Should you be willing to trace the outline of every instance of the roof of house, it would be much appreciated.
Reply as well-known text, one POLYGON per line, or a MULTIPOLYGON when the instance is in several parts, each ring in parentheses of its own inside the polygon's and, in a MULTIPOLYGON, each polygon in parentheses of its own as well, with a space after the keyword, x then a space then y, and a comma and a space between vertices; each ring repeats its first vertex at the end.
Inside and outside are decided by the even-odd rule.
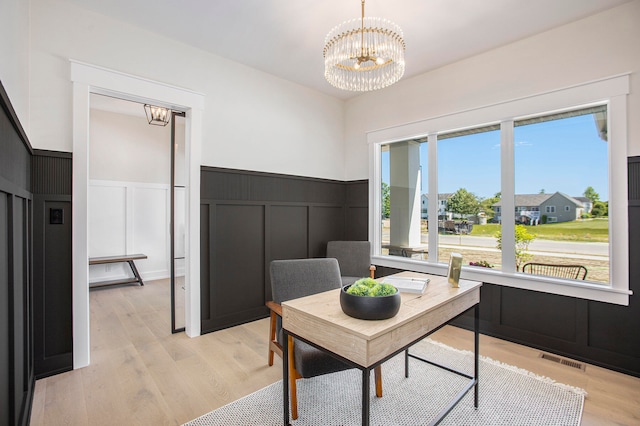
MULTIPOLYGON (((583 207, 583 203, 578 199, 576 197, 572 197, 560 192, 558 192, 551 194, 515 194, 515 206, 517 207, 521 206, 532 207, 536 207, 541 205, 550 198, 555 195, 558 194, 562 196, 579 207, 583 207)), ((498 201, 491 206, 501 206, 501 200, 498 201)))

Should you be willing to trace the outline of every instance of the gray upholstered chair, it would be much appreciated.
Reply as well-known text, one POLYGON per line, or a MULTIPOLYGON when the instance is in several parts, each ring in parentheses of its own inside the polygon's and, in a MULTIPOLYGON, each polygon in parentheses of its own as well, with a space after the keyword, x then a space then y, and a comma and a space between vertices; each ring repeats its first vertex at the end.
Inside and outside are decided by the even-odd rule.
POLYGON ((345 286, 353 283, 357 280, 364 277, 369 277, 374 278, 375 266, 371 264, 371 247, 369 241, 330 241, 327 245, 327 258, 334 258, 338 260, 340 270, 342 277, 342 285, 345 286))
MULTIPOLYGON (((269 338, 268 364, 273 366, 274 352, 282 358, 282 334, 281 323, 282 309, 280 304, 285 301, 326 291, 340 288, 342 284, 338 262, 333 258, 314 258, 316 259, 273 260, 270 265, 270 272, 273 301, 268 301, 267 305, 271 311, 269 338)), ((347 364, 310 345, 288 336, 289 374, 291 396, 291 410, 293 419, 298 419, 296 380, 300 378, 308 378, 351 368, 347 364)), ((377 366, 375 370, 376 392, 378 397, 382 397, 381 376, 381 368, 377 366)))

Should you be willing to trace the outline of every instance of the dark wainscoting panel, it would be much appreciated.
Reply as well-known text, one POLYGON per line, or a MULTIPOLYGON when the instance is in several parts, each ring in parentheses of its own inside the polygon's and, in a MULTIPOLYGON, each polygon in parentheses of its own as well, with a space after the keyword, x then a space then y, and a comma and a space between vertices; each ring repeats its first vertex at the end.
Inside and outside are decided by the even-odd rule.
POLYGON ((71 194, 72 172, 72 154, 42 150, 35 150, 32 159, 32 181, 34 197, 34 313, 35 337, 34 348, 36 377, 41 378, 71 370, 73 365, 72 312, 72 206, 71 194))
POLYGON ((326 245, 328 241, 342 240, 345 239, 345 210, 344 206, 311 206, 309 216, 309 246, 310 250, 309 257, 316 258, 326 256, 326 245))
POLYGON ((11 105, 7 95, 0 83, 0 176, 12 184, 14 188, 18 188, 24 191, 31 192, 31 185, 30 180, 31 176, 29 164, 31 155, 33 150, 23 130, 11 105))
POLYGON ((29 260, 30 254, 30 222, 28 200, 14 197, 9 209, 12 217, 12 228, 13 236, 11 240, 12 261, 9 266, 9 270, 13 277, 13 285, 9 287, 11 305, 10 309, 13 322, 13 335, 9 340, 13 350, 13 369, 9 370, 13 380, 13 388, 15 392, 14 404, 12 408, 13 412, 18 413, 27 411, 24 405, 28 399, 28 393, 29 388, 28 377, 25 373, 33 362, 32 353, 31 312, 31 293, 29 260))
MULTIPOLYGON (((9 244, 10 240, 9 235, 9 230, 11 226, 9 219, 10 217, 8 209, 11 195, 4 191, 0 191, 0 271, 9 271, 9 255, 10 251, 9 244)), ((4 272, 0 274, 0 342, 9 342, 10 337, 13 332, 10 309, 10 288, 9 274, 4 272)), ((0 378, 0 424, 10 424, 10 414, 13 410, 10 407, 13 393, 11 387, 11 383, 7 374, 3 374, 0 378)), ((12 364, 11 355, 11 349, 8 344, 7 345, 0 345, 0 367, 6 372, 11 371, 12 364)))
POLYGON ((72 266, 70 257, 71 249, 71 203, 68 196, 42 195, 34 195, 34 321, 35 325, 34 336, 35 373, 37 379, 73 369, 72 308, 72 266), (62 212, 62 224, 50 224, 51 209, 62 212))
POLYGON ((33 151, 3 87, 0 83, 0 272, 0 425, 28 425, 35 382, 33 348, 32 223, 31 170, 30 166, 31 156, 33 151))
POLYGON ((267 316, 268 312, 263 303, 271 298, 269 267, 270 260, 326 256, 326 242, 333 240, 356 239, 367 240, 368 202, 368 185, 366 181, 346 182, 206 167, 202 167, 201 184, 201 258, 202 332, 206 333, 267 316))
POLYGON ((368 203, 368 198, 369 194, 368 187, 368 181, 346 182, 346 222, 345 239, 352 241, 364 241, 368 240, 368 216, 369 212, 368 203))
POLYGON ((231 204, 217 204, 215 208, 215 235, 212 259, 214 272, 211 292, 214 324, 216 328, 225 324, 235 324, 243 322, 245 317, 255 318, 263 314, 265 301, 264 283, 265 221, 265 207, 261 205, 231 204))
POLYGON ((201 294, 200 293, 201 324, 202 330, 209 330, 213 329, 211 314, 212 314, 211 303, 211 278, 212 260, 210 247, 213 239, 211 235, 211 227, 212 219, 210 215, 211 208, 210 204, 200 204, 200 255, 201 259, 200 266, 201 294), (201 284, 206 282, 207 285, 201 284))
POLYGON ((269 257, 273 259, 288 259, 307 258, 309 251, 308 225, 309 223, 309 207, 296 205, 271 205, 269 211, 269 257))
POLYGON ((577 299, 569 297, 553 296, 543 293, 504 287, 500 291, 501 297, 500 304, 501 310, 500 315, 501 319, 500 324, 507 327, 515 327, 538 335, 560 339, 572 342, 576 340, 577 299))

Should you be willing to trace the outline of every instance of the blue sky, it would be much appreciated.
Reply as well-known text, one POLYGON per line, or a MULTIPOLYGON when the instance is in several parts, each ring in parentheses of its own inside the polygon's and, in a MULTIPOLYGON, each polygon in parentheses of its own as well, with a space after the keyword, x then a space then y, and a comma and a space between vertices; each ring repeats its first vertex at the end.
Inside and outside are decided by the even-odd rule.
MULTIPOLYGON (((553 193, 559 191, 571 196, 581 196, 588 186, 592 186, 603 201, 608 200, 608 147, 606 142, 599 138, 592 114, 517 127, 514 131, 515 143, 516 193, 521 194, 553 193)), ((453 193, 462 187, 482 198, 489 197, 500 191, 500 131, 494 131, 442 140, 438 144, 439 193, 453 193)), ((427 192, 427 143, 421 145, 421 162, 423 170, 422 194, 427 192)), ((389 182, 388 154, 383 152, 383 181, 389 182)))

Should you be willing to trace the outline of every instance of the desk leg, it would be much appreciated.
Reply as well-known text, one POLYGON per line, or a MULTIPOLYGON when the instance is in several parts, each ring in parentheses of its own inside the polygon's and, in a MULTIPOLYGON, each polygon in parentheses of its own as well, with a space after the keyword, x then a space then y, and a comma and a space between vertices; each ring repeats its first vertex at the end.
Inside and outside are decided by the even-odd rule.
POLYGON ((370 408, 370 369, 363 369, 362 372, 363 376, 362 377, 362 426, 369 426, 370 408))
POLYGON ((407 348, 405 351, 405 378, 408 378, 409 376, 409 351, 407 348))
POLYGON ((283 342, 285 342, 282 346, 282 353, 283 369, 282 367, 283 383, 282 385, 283 389, 283 410, 284 426, 290 426, 289 419, 289 382, 288 353, 288 334, 283 328, 283 342))
POLYGON ((475 408, 478 408, 478 393, 479 371, 479 304, 476 304, 474 310, 474 377, 476 382, 474 388, 474 404, 475 408))

